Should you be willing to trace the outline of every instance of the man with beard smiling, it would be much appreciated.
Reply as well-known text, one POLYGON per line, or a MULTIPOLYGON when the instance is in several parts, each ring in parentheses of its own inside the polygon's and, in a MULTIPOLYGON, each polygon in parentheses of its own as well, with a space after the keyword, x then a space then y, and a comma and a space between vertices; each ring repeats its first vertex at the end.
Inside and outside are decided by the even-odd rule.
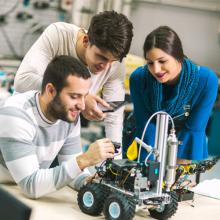
POLYGON ((114 147, 111 141, 106 138, 98 140, 91 144, 87 152, 81 153, 80 134, 80 126, 79 113, 85 109, 85 98, 89 91, 91 84, 91 79, 90 74, 86 67, 80 63, 77 59, 69 56, 58 56, 52 60, 46 69, 43 79, 41 92, 35 91, 31 91, 15 95, 7 99, 0 111, 0 183, 14 181, 19 185, 23 193, 32 198, 37 198, 68 185, 78 189, 83 180, 90 175, 88 171, 86 172, 85 168, 96 164, 108 158, 113 158, 114 154, 114 147), (58 156, 59 165, 53 168, 49 167, 56 156, 58 156))

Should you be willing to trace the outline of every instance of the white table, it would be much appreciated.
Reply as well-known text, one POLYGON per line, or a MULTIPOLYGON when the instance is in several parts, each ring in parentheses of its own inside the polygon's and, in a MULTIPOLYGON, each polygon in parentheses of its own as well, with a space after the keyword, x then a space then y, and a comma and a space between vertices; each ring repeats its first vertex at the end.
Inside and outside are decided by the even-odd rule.
MULTIPOLYGON (((103 215, 97 217, 93 217, 82 213, 78 207, 77 200, 77 193, 68 187, 64 187, 64 188, 60 190, 43 197, 37 200, 33 200, 29 199, 24 196, 16 185, 10 185, 0 184, 2 187, 29 206, 33 208, 33 211, 31 216, 31 220, 80 220, 101 219, 105 219, 103 215)), ((191 206, 191 202, 180 202, 177 212, 170 220, 220 220, 220 200, 218 200, 198 195, 195 195, 194 207, 191 206)), ((133 220, 147 220, 152 219, 147 212, 148 211, 138 210, 133 220)))

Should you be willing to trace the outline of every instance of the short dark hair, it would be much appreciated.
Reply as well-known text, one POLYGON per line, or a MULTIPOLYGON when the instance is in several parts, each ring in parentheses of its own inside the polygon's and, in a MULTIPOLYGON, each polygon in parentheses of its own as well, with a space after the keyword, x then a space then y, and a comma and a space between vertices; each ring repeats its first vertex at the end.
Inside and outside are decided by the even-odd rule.
POLYGON ((58 56, 53 59, 48 65, 44 73, 42 84, 42 88, 41 90, 43 94, 48 83, 52 83, 56 90, 59 95, 60 92, 67 84, 66 80, 69 75, 72 75, 80 77, 84 79, 88 79, 91 76, 88 69, 79 61, 75 58, 70 56, 62 55, 63 56, 58 56))
POLYGON ((143 48, 144 52, 144 57, 146 57, 146 53, 150 50, 154 48, 157 48, 162 50, 166 53, 170 55, 180 62, 182 63, 185 56, 184 55, 181 41, 179 37, 176 32, 169 27, 167 26, 160 26, 154 30, 146 37, 143 48))
POLYGON ((110 51, 113 55, 121 61, 128 53, 130 48, 131 42, 133 35, 133 26, 132 24, 124 14, 118 13, 114 11, 104 11, 92 17, 88 31, 88 35, 91 45, 94 45, 101 49, 110 51))

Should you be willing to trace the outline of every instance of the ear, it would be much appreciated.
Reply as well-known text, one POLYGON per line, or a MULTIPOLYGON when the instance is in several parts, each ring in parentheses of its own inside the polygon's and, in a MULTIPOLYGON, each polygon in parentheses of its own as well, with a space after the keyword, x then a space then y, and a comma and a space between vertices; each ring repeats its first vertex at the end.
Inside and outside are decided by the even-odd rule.
POLYGON ((56 95, 56 93, 57 93, 55 88, 52 83, 48 83, 46 86, 46 89, 45 90, 48 97, 48 98, 52 100, 56 95))
POLYGON ((86 49, 88 47, 89 43, 89 38, 87 34, 86 33, 83 37, 83 45, 86 49))

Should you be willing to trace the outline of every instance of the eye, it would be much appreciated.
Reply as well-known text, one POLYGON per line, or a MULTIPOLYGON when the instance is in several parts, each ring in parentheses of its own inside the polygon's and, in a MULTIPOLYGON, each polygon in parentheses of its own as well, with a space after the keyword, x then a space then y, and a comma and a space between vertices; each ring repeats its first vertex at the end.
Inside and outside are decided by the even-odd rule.
POLYGON ((98 57, 100 61, 103 62, 108 62, 108 59, 106 57, 99 55, 97 55, 97 59, 98 57))
POLYGON ((167 60, 160 60, 159 63, 163 64, 167 62, 167 60))
POLYGON ((147 62, 147 65, 153 65, 153 62, 147 62))
POLYGON ((77 96, 71 95, 70 98, 73 99, 77 99, 77 96))

